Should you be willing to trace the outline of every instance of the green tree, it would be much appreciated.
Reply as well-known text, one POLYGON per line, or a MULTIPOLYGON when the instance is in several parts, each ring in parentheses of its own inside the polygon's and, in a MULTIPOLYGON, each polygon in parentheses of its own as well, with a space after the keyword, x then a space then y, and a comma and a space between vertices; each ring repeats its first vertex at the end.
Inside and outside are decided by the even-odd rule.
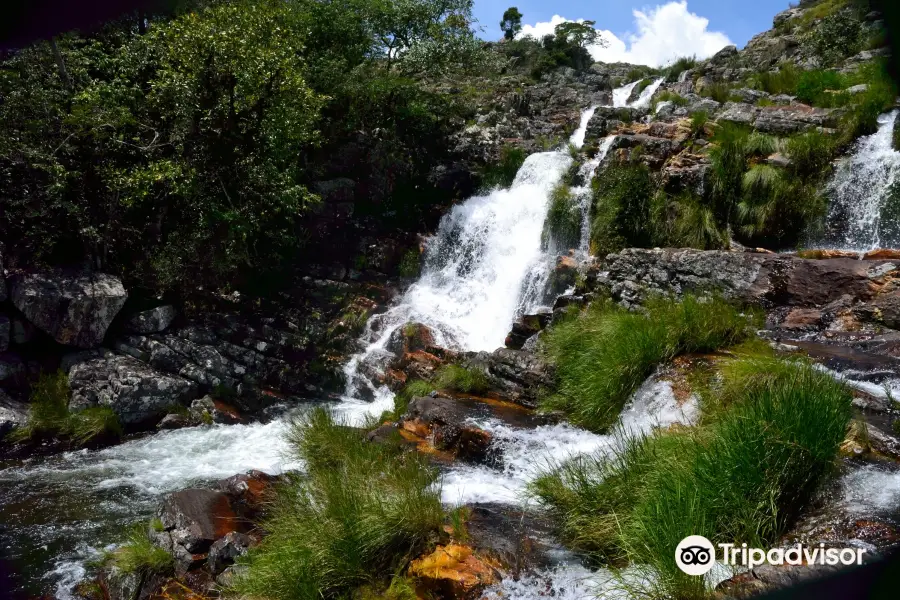
POLYGON ((500 26, 504 33, 505 40, 513 40, 517 34, 522 30, 522 15, 517 7, 509 7, 504 13, 500 26))
POLYGON ((605 46, 607 42, 601 37, 599 33, 594 27, 596 21, 586 20, 581 22, 567 21, 556 26, 554 31, 557 39, 563 40, 567 43, 582 48, 597 44, 605 46))

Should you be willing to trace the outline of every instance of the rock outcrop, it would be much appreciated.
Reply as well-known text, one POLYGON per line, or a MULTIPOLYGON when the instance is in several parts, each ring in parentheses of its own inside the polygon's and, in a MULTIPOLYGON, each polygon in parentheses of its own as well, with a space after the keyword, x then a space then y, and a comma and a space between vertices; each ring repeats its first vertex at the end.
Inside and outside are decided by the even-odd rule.
POLYGON ((125 325, 126 330, 132 333, 141 334, 159 333, 168 328, 174 320, 176 315, 176 309, 171 305, 165 305, 140 312, 133 315, 129 318, 125 325))
POLYGON ((127 294, 120 280, 113 276, 101 273, 72 275, 60 272, 44 272, 14 276, 12 280, 11 301, 31 322, 61 344, 85 348, 96 347, 102 342, 109 326, 127 299, 127 294))

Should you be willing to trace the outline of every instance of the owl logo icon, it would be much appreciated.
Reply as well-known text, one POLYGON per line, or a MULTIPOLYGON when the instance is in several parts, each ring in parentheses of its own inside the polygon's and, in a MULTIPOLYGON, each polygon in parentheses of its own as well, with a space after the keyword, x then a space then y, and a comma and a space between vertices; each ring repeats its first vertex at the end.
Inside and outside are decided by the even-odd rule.
POLYGON ((712 568, 715 563, 715 550, 713 545, 706 537, 694 535, 685 538, 677 545, 675 552, 675 560, 678 567, 687 574, 697 576, 705 575, 712 568))

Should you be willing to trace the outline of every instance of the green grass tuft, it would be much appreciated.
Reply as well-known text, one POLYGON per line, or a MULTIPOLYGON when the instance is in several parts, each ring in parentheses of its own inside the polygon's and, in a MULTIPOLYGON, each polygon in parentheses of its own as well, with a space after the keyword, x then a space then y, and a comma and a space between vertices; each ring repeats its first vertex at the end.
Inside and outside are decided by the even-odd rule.
POLYGON ((577 246, 580 236, 582 215, 580 207, 568 184, 562 183, 554 188, 550 198, 550 205, 542 234, 544 245, 556 250, 563 250, 577 246))
POLYGON ((41 374, 37 381, 33 384, 30 399, 28 422, 8 435, 8 439, 13 442, 52 437, 71 441, 78 445, 87 444, 105 436, 121 437, 123 430, 116 414, 110 407, 100 406, 89 408, 79 412, 70 412, 68 407, 70 391, 67 375, 62 371, 48 374, 41 374))
POLYGON ((545 332, 544 344, 548 358, 557 368, 558 386, 554 393, 542 400, 542 408, 564 411, 573 422, 594 431, 604 431, 614 423, 628 398, 659 365, 682 353, 711 351, 738 343, 747 336, 750 323, 747 317, 733 306, 719 299, 702 301, 692 295, 680 301, 667 298, 658 298, 648 301, 646 314, 625 311, 609 301, 597 301, 580 317, 556 325, 545 332))
POLYGON ((851 418, 851 395, 845 387, 806 363, 784 361, 756 354, 737 359, 724 372, 721 393, 730 400, 716 408, 715 416, 698 428, 661 432, 628 442, 614 459, 590 458, 564 463, 541 476, 531 489, 553 512, 568 543, 591 554, 596 561, 622 565, 629 562, 652 570, 655 589, 640 592, 676 598, 707 598, 711 596, 702 579, 683 575, 672 559, 672 550, 686 535, 704 535, 715 543, 735 540, 764 548, 778 541, 830 472, 851 418))
POLYGON ((386 422, 396 422, 406 413, 410 401, 415 397, 426 396, 434 391, 435 387, 432 383, 421 380, 413 380, 406 383, 402 389, 394 395, 394 406, 392 410, 383 412, 379 417, 376 423, 372 423, 373 426, 386 422))
POLYGON ((482 188, 486 190, 497 188, 507 188, 511 186, 519 169, 526 159, 526 154, 523 149, 512 146, 504 146, 501 151, 499 160, 495 163, 487 166, 482 173, 482 188))
POLYGON ((127 541, 120 547, 106 554, 102 561, 104 565, 114 567, 126 574, 138 574, 165 573, 171 570, 174 564, 174 559, 172 555, 163 549, 153 544, 148 535, 148 524, 136 524, 128 534, 127 541))
POLYGON ((452 364, 444 367, 438 372, 433 384, 438 388, 465 393, 479 394, 487 391, 491 388, 487 377, 482 371, 472 368, 466 368, 459 365, 452 364))
POLYGON ((289 440, 295 451, 307 466, 307 473, 284 485, 272 506, 270 516, 261 526, 269 533, 260 545, 239 561, 248 568, 235 582, 231 592, 241 596, 299 600, 346 597, 357 587, 390 578, 391 574, 403 572, 411 559, 419 555, 438 534, 446 516, 440 500, 437 471, 421 456, 392 445, 367 443, 358 430, 337 424, 327 411, 318 408, 291 425, 289 440))

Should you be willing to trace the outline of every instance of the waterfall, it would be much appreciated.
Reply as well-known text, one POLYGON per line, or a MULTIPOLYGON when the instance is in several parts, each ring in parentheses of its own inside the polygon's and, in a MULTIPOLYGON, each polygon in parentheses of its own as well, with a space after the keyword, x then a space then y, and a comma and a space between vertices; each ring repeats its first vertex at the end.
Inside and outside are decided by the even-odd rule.
POLYGON ((666 79, 662 77, 656 80, 645 88, 641 93, 638 99, 633 102, 630 106, 637 108, 645 108, 649 107, 651 100, 653 96, 666 79))
MULTIPOLYGON (((0 536, 7 542, 4 557, 28 565, 23 577, 31 588, 51 586, 59 599, 75 598, 71 589, 85 576, 85 563, 109 544, 121 541, 125 527, 152 517, 161 495, 187 487, 200 485, 254 468, 274 474, 304 468, 290 453, 284 436, 287 420, 245 425, 201 427, 159 433, 98 451, 80 451, 0 464, 0 536)), ((433 330, 436 344, 462 350, 492 350, 501 346, 516 316, 540 307, 556 256, 541 249, 541 237, 552 191, 573 161, 565 149, 529 155, 509 189, 497 189, 456 205, 442 218, 437 233, 427 242, 421 277, 384 313, 371 317, 359 341, 362 350, 345 364, 347 384, 344 400, 332 408, 350 424, 358 424, 392 406, 394 393, 373 381, 390 357, 387 347, 391 334, 407 323, 420 322, 433 330)), ((530 433, 504 430, 500 424, 488 424, 507 448, 509 458, 503 474, 487 471, 478 475, 494 479, 506 490, 520 490, 532 472, 523 466, 529 459, 526 455, 551 446, 556 451, 582 453, 608 445, 608 440, 568 426, 559 426, 530 433)), ((586 255, 590 202, 589 185, 575 190, 582 204, 581 252, 586 255)), ((580 148, 595 108, 586 109, 570 141, 580 148)), ((581 167, 588 181, 614 139, 607 137, 596 156, 581 167)), ((625 107, 636 82, 613 91, 613 106, 625 107)), ((451 473, 447 491, 460 488, 451 473)))
POLYGON ((826 219, 825 246, 863 252, 881 247, 900 247, 900 163, 900 154, 892 146, 894 126, 898 116, 898 110, 878 117, 879 128, 877 132, 856 142, 852 155, 841 162, 834 177, 827 187, 826 192, 830 199, 829 213, 826 219))

